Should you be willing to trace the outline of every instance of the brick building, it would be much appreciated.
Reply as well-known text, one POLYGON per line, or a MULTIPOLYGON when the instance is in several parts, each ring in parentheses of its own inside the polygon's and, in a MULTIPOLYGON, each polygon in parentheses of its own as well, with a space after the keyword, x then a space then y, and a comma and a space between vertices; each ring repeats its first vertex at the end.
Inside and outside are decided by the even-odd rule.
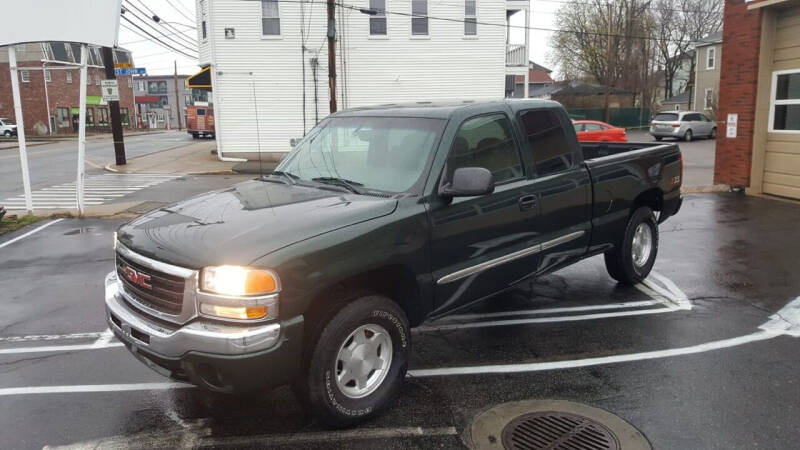
POLYGON ((714 180, 718 183, 747 188, 748 193, 762 193, 798 199, 800 195, 800 0, 761 0, 746 2, 742 0, 726 0, 725 5, 719 100, 718 126, 719 130, 716 153, 714 180))
MULTIPOLYGON (((65 134, 77 132, 79 107, 80 69, 80 45, 60 42, 20 44, 16 46, 17 64, 19 69, 20 93, 26 134, 33 136, 51 134, 65 134)), ((110 132, 110 113, 107 105, 101 98, 100 81, 106 79, 100 47, 89 47, 87 78, 87 132, 110 132)), ((10 118, 16 122, 12 93, 7 49, 3 46, 0 50, 0 117, 10 118)), ((132 127, 131 116, 134 110, 133 95, 130 77, 118 77, 123 127, 132 127)), ((115 49, 115 62, 132 62, 130 52, 123 49, 115 49)))

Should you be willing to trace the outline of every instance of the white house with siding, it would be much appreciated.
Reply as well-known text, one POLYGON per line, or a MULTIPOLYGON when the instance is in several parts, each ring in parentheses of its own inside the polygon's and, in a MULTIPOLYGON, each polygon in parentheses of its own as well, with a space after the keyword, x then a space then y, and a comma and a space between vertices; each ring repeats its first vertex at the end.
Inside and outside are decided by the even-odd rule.
MULTIPOLYGON (((529 33, 525 32, 525 43, 509 44, 507 23, 511 15, 521 13, 529 24, 528 0, 337 0, 336 17, 337 39, 336 44, 337 100, 339 109, 381 104, 452 99, 495 99, 504 97, 507 76, 527 75, 529 33)), ((254 157, 253 153, 263 152, 265 159, 279 159, 291 149, 290 140, 301 137, 329 112, 326 0, 197 0, 197 13, 200 66, 209 67, 214 100, 217 144, 220 157, 254 157)))

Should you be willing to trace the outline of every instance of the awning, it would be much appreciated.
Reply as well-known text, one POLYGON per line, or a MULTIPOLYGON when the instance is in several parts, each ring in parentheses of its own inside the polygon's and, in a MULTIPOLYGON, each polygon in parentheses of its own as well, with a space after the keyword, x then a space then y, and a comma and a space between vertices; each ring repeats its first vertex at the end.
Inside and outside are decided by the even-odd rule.
POLYGON ((210 90, 212 89, 211 81, 210 66, 206 66, 197 73, 187 78, 186 83, 187 88, 210 90))
POLYGON ((158 96, 136 96, 135 98, 135 102, 138 103, 156 103, 160 101, 160 97, 158 96))

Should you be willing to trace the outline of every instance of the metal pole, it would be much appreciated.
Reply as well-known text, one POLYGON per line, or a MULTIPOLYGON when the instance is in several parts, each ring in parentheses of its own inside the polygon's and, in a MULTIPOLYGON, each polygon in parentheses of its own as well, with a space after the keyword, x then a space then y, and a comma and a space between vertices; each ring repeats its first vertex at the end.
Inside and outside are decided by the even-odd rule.
MULTIPOLYGON (((126 165, 126 159, 124 141, 121 120, 119 101, 108 101, 110 111, 111 125, 114 145, 116 165, 126 165)), ((107 80, 115 80, 116 78, 114 67, 113 53, 111 47, 102 47, 105 70, 105 75, 107 80)))
POLYGON ((328 28, 327 32, 328 46, 328 63, 329 85, 329 91, 330 101, 329 105, 330 113, 334 113, 337 111, 336 88, 336 70, 335 47, 336 32, 335 13, 335 5, 334 0, 327 0, 327 8, 328 28))
POLYGON ((178 61, 174 60, 174 78, 175 96, 176 116, 177 114, 178 129, 180 130, 182 129, 181 112, 180 100, 178 87, 177 68, 177 62, 178 61))
POLYGON ((51 113, 49 99, 47 78, 46 75, 47 71, 46 66, 47 62, 43 62, 42 69, 44 84, 44 88, 46 103, 47 113, 46 111, 48 132, 51 136, 53 133, 50 118, 51 113))
POLYGON ((611 37, 612 29, 612 7, 611 3, 607 3, 608 10, 607 25, 607 52, 605 84, 604 109, 605 110, 604 117, 604 121, 609 124, 610 118, 609 101, 611 78, 611 62, 612 48, 611 43, 612 35, 611 37))
POLYGON ((19 153, 25 199, 26 209, 29 214, 33 212, 33 208, 26 146, 25 131, 19 87, 19 78, 17 66, 15 47, 14 45, 8 45, 9 63, 16 122, 17 126, 19 153))
MULTIPOLYGON (((136 94, 134 76, 135 75, 131 74, 131 83, 132 97, 133 109, 132 114, 133 112, 134 130, 139 129, 139 121, 138 112, 136 104, 136 94)), ((130 121, 130 116, 129 119, 130 121)))
POLYGON ((530 6, 525 9, 525 28, 526 26, 525 35, 525 70, 524 81, 523 96, 525 99, 529 98, 529 82, 530 67, 528 59, 529 49, 530 20, 530 19, 530 6))
POLYGON ((80 74, 79 109, 79 125, 78 148, 78 159, 76 188, 78 213, 82 216, 84 211, 84 192, 85 170, 85 159, 86 103, 87 60, 88 46, 85 44, 81 44, 81 54, 80 59, 81 63, 80 74))

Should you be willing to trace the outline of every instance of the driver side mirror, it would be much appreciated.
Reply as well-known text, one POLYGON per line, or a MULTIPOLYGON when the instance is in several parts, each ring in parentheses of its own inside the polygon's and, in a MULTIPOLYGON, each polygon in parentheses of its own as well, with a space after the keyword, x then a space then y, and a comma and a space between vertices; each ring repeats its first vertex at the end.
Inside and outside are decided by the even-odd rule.
POLYGON ((490 194, 494 191, 495 181, 493 174, 488 169, 481 167, 462 167, 455 170, 452 179, 450 183, 441 187, 439 193, 443 197, 451 198, 456 197, 481 196, 490 194))

